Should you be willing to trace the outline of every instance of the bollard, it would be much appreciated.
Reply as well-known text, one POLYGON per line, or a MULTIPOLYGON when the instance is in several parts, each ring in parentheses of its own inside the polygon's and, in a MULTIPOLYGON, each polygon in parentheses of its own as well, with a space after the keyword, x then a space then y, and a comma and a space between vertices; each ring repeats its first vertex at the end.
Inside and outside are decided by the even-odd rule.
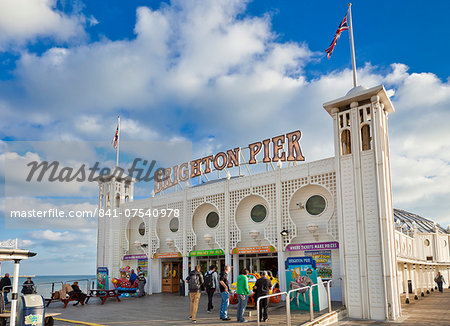
POLYGON ((314 318, 313 301, 312 290, 312 286, 310 286, 309 289, 309 296, 310 312, 310 319, 312 322, 314 318))
POLYGON ((327 283, 327 289, 328 301, 329 313, 331 313, 332 312, 331 301, 330 287, 330 283, 331 281, 330 279, 327 283))

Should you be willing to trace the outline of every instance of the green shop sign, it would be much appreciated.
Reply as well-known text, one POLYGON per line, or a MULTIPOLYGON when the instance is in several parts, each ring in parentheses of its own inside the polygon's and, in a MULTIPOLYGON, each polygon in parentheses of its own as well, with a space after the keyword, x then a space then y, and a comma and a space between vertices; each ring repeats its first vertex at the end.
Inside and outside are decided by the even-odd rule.
POLYGON ((189 253, 189 257, 205 256, 224 255, 224 251, 221 249, 213 249, 211 250, 204 250, 192 251, 189 253))

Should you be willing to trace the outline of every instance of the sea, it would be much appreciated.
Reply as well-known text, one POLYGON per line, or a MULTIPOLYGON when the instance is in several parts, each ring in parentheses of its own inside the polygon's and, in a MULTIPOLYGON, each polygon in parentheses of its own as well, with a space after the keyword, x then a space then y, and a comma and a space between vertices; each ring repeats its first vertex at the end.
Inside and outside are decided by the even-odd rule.
MULTIPOLYGON (((72 284, 75 281, 77 281, 81 290, 85 293, 87 293, 88 289, 96 289, 96 275, 37 275, 32 277, 32 281, 34 282, 35 286, 36 292, 41 295, 45 298, 50 298, 52 293, 52 288, 55 292, 61 290, 63 282, 64 283, 72 284)), ((26 281, 26 277, 19 277, 19 293, 22 289, 22 284, 26 281)))

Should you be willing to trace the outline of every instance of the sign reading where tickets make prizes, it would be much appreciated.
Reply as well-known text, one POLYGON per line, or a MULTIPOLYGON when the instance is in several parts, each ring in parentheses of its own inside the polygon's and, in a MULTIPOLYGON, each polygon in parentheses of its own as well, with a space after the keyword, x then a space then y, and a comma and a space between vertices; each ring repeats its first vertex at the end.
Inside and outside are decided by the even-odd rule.
POLYGON ((221 249, 212 249, 210 250, 204 250, 192 251, 189 253, 189 257, 205 256, 224 255, 224 251, 221 249))
POLYGON ((257 246, 255 247, 246 247, 236 248, 232 250, 232 254, 250 254, 265 253, 269 253, 276 252, 276 249, 272 246, 257 246))
POLYGON ((335 249, 339 249, 339 243, 337 242, 321 242, 317 243, 312 243, 294 244, 290 244, 286 247, 286 251, 295 251, 314 250, 335 249))

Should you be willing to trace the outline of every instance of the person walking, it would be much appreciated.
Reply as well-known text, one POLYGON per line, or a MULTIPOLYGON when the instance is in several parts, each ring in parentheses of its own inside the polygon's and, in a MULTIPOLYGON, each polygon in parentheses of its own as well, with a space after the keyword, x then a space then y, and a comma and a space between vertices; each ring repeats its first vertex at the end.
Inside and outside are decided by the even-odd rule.
POLYGON ((443 293, 443 283, 445 283, 445 281, 443 275, 442 276, 440 272, 438 272, 438 273, 434 280, 437 284, 438 286, 439 292, 443 293))
POLYGON ((8 294, 11 288, 11 281, 9 275, 9 273, 5 273, 4 277, 0 280, 0 292, 3 293, 5 305, 9 303, 7 294, 8 294))
MULTIPOLYGON (((272 286, 271 282, 267 277, 267 272, 262 270, 261 274, 261 278, 258 279, 255 284, 254 289, 255 290, 256 290, 255 298, 255 302, 257 302, 258 298, 270 294, 270 290, 272 286)), ((265 322, 268 320, 268 315, 267 311, 268 305, 268 298, 264 298, 260 300, 260 306, 259 315, 260 321, 265 322)))
POLYGON ((198 310, 198 306, 201 294, 201 289, 204 284, 203 276, 200 271, 201 267, 197 265, 194 270, 190 272, 189 276, 187 277, 186 281, 188 285, 190 300, 190 314, 189 319, 192 319, 192 323, 196 323, 197 312, 198 310))
POLYGON ((249 321, 244 318, 244 314, 248 300, 248 296, 250 292, 249 287, 248 280, 248 276, 249 272, 248 269, 244 269, 238 277, 237 282, 237 294, 238 298, 237 315, 237 321, 240 322, 247 322, 249 321))
POLYGON ((231 270, 231 269, 230 265, 226 265, 224 271, 221 272, 219 279, 219 285, 221 296, 220 318, 220 319, 224 321, 228 321, 232 319, 228 317, 228 310, 230 294, 229 290, 229 286, 228 277, 231 270))
POLYGON ((137 269, 138 275, 137 273, 138 289, 139 293, 139 297, 143 297, 145 294, 145 288, 146 280, 143 272, 141 268, 141 267, 138 266, 137 269))
POLYGON ((205 274, 204 280, 205 284, 205 288, 208 296, 208 300, 207 311, 210 314, 213 309, 213 297, 215 292, 220 290, 219 289, 219 285, 218 276, 216 270, 217 269, 215 265, 211 265, 209 269, 205 274))

